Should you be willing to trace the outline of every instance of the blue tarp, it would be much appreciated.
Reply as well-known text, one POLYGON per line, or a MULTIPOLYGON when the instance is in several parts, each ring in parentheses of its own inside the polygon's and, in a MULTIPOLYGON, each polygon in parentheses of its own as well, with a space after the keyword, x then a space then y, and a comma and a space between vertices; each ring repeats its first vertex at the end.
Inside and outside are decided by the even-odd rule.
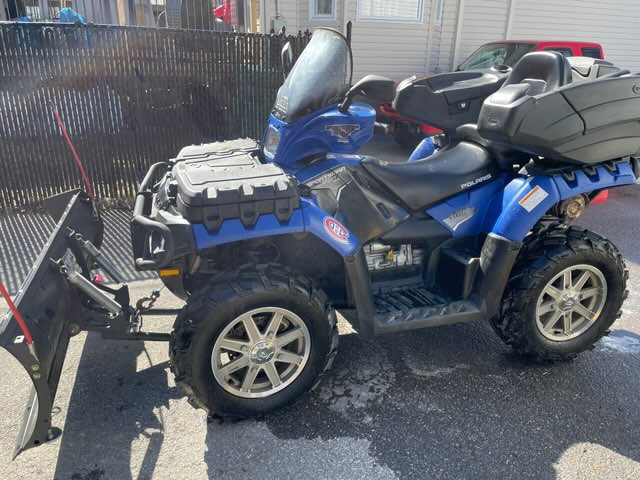
POLYGON ((87 23, 86 19, 80 14, 72 8, 66 7, 60 10, 58 16, 58 21, 68 23, 74 23, 78 22, 83 24, 87 23))

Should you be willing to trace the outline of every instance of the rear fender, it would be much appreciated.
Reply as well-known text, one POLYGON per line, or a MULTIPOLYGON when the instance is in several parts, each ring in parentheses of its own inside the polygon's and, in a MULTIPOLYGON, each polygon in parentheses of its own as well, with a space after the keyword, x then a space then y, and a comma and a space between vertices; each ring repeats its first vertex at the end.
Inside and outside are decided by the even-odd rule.
POLYGON ((636 177, 631 166, 628 161, 620 161, 574 171, 569 175, 540 175, 528 177, 517 177, 507 184, 502 195, 490 208, 496 212, 498 216, 486 215, 483 230, 488 231, 514 241, 522 241, 527 234, 539 220, 555 203, 582 193, 636 183, 636 177))
MULTIPOLYGON (((28 345, 24 334, 13 315, 8 312, 0 322, 0 345, 12 354, 27 371, 33 384, 14 453, 14 458, 24 450, 43 444, 52 436, 51 413, 70 337, 69 326, 81 322, 77 317, 81 315, 82 307, 78 292, 63 276, 52 260, 62 258, 67 250, 73 250, 69 237, 70 229, 97 245, 101 243, 103 228, 102 221, 94 211, 91 201, 84 192, 75 190, 44 201, 58 224, 21 288, 14 302, 23 319, 34 342, 28 345)), ((86 271, 86 258, 79 252, 74 252, 78 264, 86 271)))

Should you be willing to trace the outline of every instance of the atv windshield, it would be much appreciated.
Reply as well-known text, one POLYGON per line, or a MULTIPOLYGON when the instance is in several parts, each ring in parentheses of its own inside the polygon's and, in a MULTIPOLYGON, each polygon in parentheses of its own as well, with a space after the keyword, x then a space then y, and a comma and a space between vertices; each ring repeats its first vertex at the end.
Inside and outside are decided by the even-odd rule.
POLYGON ((311 40, 299 57, 279 90, 274 108, 274 113, 277 117, 286 122, 295 121, 307 114, 322 108, 339 102, 350 87, 352 72, 352 61, 350 48, 345 38, 338 31, 318 27, 314 32, 311 40))

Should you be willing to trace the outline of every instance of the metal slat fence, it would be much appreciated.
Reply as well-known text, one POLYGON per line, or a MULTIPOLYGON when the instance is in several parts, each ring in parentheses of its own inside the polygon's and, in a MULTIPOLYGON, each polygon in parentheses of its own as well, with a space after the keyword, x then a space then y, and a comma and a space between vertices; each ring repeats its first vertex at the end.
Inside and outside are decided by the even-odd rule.
POLYGON ((150 164, 173 157, 184 145, 241 137, 259 138, 282 78, 280 52, 286 41, 291 41, 295 54, 299 54, 310 38, 309 34, 291 36, 95 25, 0 24, 0 210, 36 203, 49 195, 80 186, 80 177, 52 113, 53 106, 58 109, 98 196, 115 198, 131 196, 150 164))

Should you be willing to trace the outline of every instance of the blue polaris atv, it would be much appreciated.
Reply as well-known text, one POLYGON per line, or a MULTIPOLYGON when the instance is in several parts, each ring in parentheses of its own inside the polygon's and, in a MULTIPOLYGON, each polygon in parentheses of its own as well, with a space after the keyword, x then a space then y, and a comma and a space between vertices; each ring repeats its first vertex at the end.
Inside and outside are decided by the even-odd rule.
POLYGON ((369 75, 351 87, 352 57, 348 41, 335 30, 319 29, 293 66, 288 48, 283 53, 286 75, 260 143, 247 139, 186 147, 175 159, 153 165, 140 186, 130 227, 136 268, 156 271, 168 289, 187 302, 177 316, 172 334, 142 332, 141 325, 150 303, 141 301, 131 308, 127 286, 107 287, 92 280, 96 267, 121 284, 121 275, 99 251, 103 223, 84 192, 70 192, 46 202, 58 226, 17 298, 17 309, 0 324, 0 344, 19 358, 35 384, 15 454, 56 436, 50 424, 52 404, 70 336, 84 330, 100 332, 104 338, 169 341, 171 366, 177 384, 192 404, 214 416, 238 418, 263 415, 290 404, 314 387, 331 365, 339 344, 335 308, 356 308, 359 334, 368 339, 375 335, 474 320, 489 321, 499 336, 519 353, 539 360, 571 359, 601 338, 619 315, 626 294, 627 268, 615 245, 595 233, 566 225, 584 206, 608 188, 637 183, 640 161, 633 156, 640 148, 640 77, 593 60, 570 63, 554 51, 527 54, 506 77, 485 72, 438 90, 422 79, 409 79, 396 88, 392 80, 369 75), (353 99, 391 101, 401 114, 448 116, 448 142, 435 152, 427 140, 412 156, 413 161, 394 163, 356 153, 375 132, 375 109, 353 99))

